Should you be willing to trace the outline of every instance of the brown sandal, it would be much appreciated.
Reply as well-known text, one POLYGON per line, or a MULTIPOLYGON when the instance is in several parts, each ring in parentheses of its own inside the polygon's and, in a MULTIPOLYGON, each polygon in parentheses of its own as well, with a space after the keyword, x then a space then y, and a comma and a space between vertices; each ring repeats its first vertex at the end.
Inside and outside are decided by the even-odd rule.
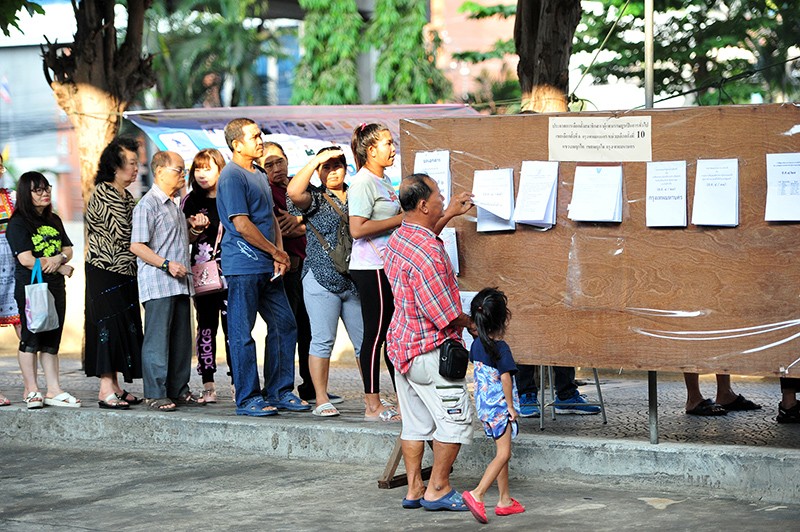
POLYGON ((176 405, 171 399, 167 398, 159 398, 155 399, 145 399, 145 403, 150 409, 158 411, 169 412, 176 410, 176 405))

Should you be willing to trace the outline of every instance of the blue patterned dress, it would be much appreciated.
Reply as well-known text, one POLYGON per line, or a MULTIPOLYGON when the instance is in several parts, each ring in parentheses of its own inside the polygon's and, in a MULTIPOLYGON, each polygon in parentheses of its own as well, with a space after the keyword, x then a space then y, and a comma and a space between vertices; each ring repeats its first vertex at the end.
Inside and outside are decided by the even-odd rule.
MULTIPOLYGON (((484 348, 481 342, 476 339, 472 344, 470 352, 470 358, 474 366, 474 378, 476 407, 479 417, 483 424, 486 435, 494 439, 500 438, 505 432, 509 424, 509 416, 508 407, 503 390, 501 379, 502 373, 510 373, 512 377, 512 397, 514 409, 520 411, 519 398, 516 383, 514 376, 518 371, 508 344, 503 341, 495 341, 500 354, 499 361, 494 362, 484 348)), ((518 432, 518 423, 514 421, 511 425, 512 431, 512 438, 516 437, 518 432)))

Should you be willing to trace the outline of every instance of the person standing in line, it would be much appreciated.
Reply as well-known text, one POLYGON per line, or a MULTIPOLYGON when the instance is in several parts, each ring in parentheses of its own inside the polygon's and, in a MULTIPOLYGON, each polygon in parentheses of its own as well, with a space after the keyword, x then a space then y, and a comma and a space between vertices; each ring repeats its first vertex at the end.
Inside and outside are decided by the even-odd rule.
MULTIPOLYGON (((351 145, 358 171, 351 181, 349 192, 349 209, 350 231, 353 238, 353 244, 350 265, 350 274, 357 287, 361 301, 364 332, 360 353, 360 363, 365 395, 365 421, 400 421, 400 413, 391 406, 384 406, 380 397, 380 356, 386 341, 386 335, 394 310, 391 288, 384 269, 384 260, 387 242, 392 233, 401 223, 400 204, 390 179, 385 174, 385 170, 393 165, 396 152, 391 133, 386 127, 380 124, 371 123, 358 125, 353 132, 351 145)), ((387 368, 394 383, 394 368, 384 352, 387 368)))
POLYGON ((293 394, 295 373, 294 356, 297 339, 296 324, 284 290, 282 277, 290 267, 290 258, 284 250, 279 224, 274 213, 272 195, 266 174, 254 164, 265 152, 261 132, 256 123, 246 118, 236 118, 225 126, 225 140, 233 154, 232 160, 222 171, 218 184, 217 208, 224 228, 222 243, 222 267, 228 282, 229 330, 237 415, 266 416, 275 415, 278 409, 294 411, 310 411, 309 404, 293 394), (252 335, 257 313, 265 320, 270 331, 268 350, 272 370, 264 387, 268 393, 265 399, 260 388, 255 345, 252 335))
MULTIPOLYGON (((20 316, 14 296, 14 275, 15 263, 13 255, 7 241, 6 234, 7 223, 14 210, 14 192, 4 183, 0 188, 0 326, 12 325, 19 340, 20 336, 20 316)), ((6 178, 6 170, 2 154, 0 154, 0 182, 6 178)), ((11 401, 4 395, 0 393, 0 407, 10 405, 11 401)))
POLYGON ((118 373, 122 373, 124 381, 129 383, 142 377, 141 348, 143 338, 138 290, 136 258, 130 250, 133 212, 135 201, 132 195, 126 188, 136 180, 139 168, 138 143, 130 138, 116 138, 109 143, 101 154, 95 179, 95 187, 85 212, 88 241, 85 269, 86 291, 85 326, 85 372, 87 376, 100 378, 98 401, 100 408, 113 409, 128 409, 131 404, 138 404, 143 401, 121 388, 118 381, 118 373))
POLYGON ((55 330, 35 333, 28 330, 25 312, 20 313, 21 331, 18 358, 24 384, 24 400, 28 409, 40 409, 45 405, 61 407, 81 407, 81 401, 62 389, 59 380, 59 364, 58 353, 64 325, 66 306, 65 278, 72 275, 73 267, 67 264, 73 256, 72 243, 65 231, 61 219, 52 211, 51 196, 52 188, 45 176, 38 172, 26 172, 20 177, 17 187, 17 206, 9 221, 6 233, 9 245, 16 260, 14 294, 18 308, 25 308, 25 286, 31 284, 31 273, 37 263, 41 265, 42 277, 54 299, 59 325, 55 330), (37 354, 45 375, 47 390, 45 397, 39 391, 37 379, 37 354))
POLYGON ((465 503, 479 523, 488 523, 483 497, 496 479, 500 498, 494 510, 499 517, 525 512, 525 508, 510 496, 508 466, 511 456, 511 443, 518 433, 518 421, 519 398, 514 376, 518 372, 509 345, 502 339, 511 316, 507 306, 507 296, 495 288, 487 288, 480 291, 471 302, 471 317, 478 335, 470 349, 470 360, 473 364, 475 389, 475 402, 478 416, 482 422, 486 436, 492 438, 496 445, 496 455, 485 471, 477 487, 462 494, 465 503))
MULTIPOLYGON (((209 219, 209 224, 203 231, 191 230, 189 237, 191 244, 191 265, 219 259, 220 251, 217 241, 220 223, 216 202, 219 174, 226 164, 222 155, 217 149, 203 149, 195 155, 189 173, 189 182, 191 190, 182 203, 182 210, 187 217, 203 214, 209 219), (216 247, 217 251, 216 256, 212 256, 216 247)), ((225 339, 225 349, 229 377, 231 365, 227 317, 227 307, 228 291, 224 291, 205 294, 196 294, 194 298, 197 320, 196 350, 197 354, 197 371, 203 382, 203 399, 205 403, 217 403, 217 394, 214 377, 217 369, 216 359, 217 347, 216 339, 218 327, 221 323, 225 339)))
POLYGON ((407 495, 401 503, 404 508, 424 508, 431 510, 467 511, 462 495, 450 486, 450 471, 462 445, 472 442, 472 423, 473 411, 465 379, 451 380, 439 375, 439 348, 446 339, 459 341, 462 327, 472 327, 472 319, 462 312, 457 280, 450 260, 438 235, 452 217, 465 213, 473 206, 467 192, 453 199, 446 211, 436 182, 424 174, 413 174, 402 181, 398 195, 404 214, 402 225, 389 239, 386 256, 386 274, 391 284, 396 309, 387 334, 387 352, 397 371, 396 377, 398 401, 403 413, 402 422, 401 445, 408 481, 407 495), (434 458, 430 479, 426 488, 422 480, 421 465, 425 442, 432 440, 434 458))
POLYGON ((307 218, 306 225, 312 234, 308 236, 307 257, 302 280, 306 307, 311 310, 310 315, 312 335, 309 364, 315 390, 317 407, 311 413, 322 418, 340 415, 338 409, 334 406, 336 397, 328 392, 328 385, 331 354, 336 337, 339 319, 343 321, 354 347, 357 361, 362 341, 363 325, 360 301, 355 286, 350 278, 336 270, 333 262, 326 249, 335 249, 342 224, 347 224, 348 200, 347 187, 344 181, 346 174, 346 160, 341 148, 331 146, 321 149, 314 158, 293 177, 287 189, 290 211, 302 213, 307 218), (315 171, 318 175, 322 186, 318 187, 309 184, 315 171))
MULTIPOLYGON (((274 203, 274 212, 279 225, 285 250, 290 257, 290 267, 283 277, 284 288, 297 325, 297 348, 298 370, 302 382, 297 387, 297 395, 302 399, 310 402, 315 399, 314 385, 309 369, 309 351, 311 343, 311 328, 303 294, 302 274, 306 252, 306 227, 301 216, 289 214, 287 204, 287 187, 290 182, 288 174, 288 159, 282 146, 274 142, 264 142, 264 154, 260 160, 260 164, 267 174, 274 203)), ((264 361, 264 380, 267 381, 270 368, 268 363, 269 357, 265 351, 264 361)), ((268 330, 266 345, 269 345, 268 330)))
POLYGON ((190 298, 193 291, 187 268, 190 260, 187 222, 195 232, 202 231, 208 226, 208 218, 202 213, 186 219, 176 201, 178 192, 184 188, 186 171, 184 161, 176 152, 163 151, 155 153, 150 163, 154 181, 152 188, 144 195, 134 209, 130 251, 137 256, 139 295, 145 310, 144 338, 142 348, 142 359, 145 401, 150 408, 157 411, 174 411, 177 406, 205 406, 203 399, 191 393, 189 386, 192 353, 191 343, 190 298))

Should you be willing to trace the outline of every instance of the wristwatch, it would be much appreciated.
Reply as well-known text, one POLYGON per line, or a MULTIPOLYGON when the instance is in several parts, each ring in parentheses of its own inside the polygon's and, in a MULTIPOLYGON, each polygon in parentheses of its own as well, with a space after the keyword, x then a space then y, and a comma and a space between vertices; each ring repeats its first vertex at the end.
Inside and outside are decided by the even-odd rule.
POLYGON ((163 263, 160 267, 160 269, 166 272, 170 271, 169 270, 169 265, 170 261, 167 259, 165 259, 163 263))
POLYGON ((66 264, 67 263, 69 259, 67 255, 63 252, 60 254, 62 259, 62 264, 66 264))

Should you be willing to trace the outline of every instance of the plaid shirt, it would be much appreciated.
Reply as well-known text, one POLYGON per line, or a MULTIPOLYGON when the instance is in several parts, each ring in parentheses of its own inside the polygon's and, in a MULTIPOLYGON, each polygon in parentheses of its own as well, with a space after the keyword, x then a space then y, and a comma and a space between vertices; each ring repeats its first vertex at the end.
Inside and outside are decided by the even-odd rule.
POLYGON ((411 360, 415 357, 431 351, 448 338, 460 339, 457 328, 447 326, 461 314, 460 297, 456 278, 442 241, 429 229, 403 221, 401 227, 396 230, 389 240, 386 257, 385 270, 392 287, 395 305, 395 311, 387 333, 387 354, 397 370, 404 374, 408 372, 411 360))
MULTIPOLYGON (((155 253, 168 260, 178 262, 190 269, 190 262, 188 232, 186 218, 178 205, 155 184, 141 199, 133 211, 133 224, 131 242, 144 243, 155 253)), ((179 280, 168 273, 137 258, 139 298, 141 302, 178 295, 193 295, 191 275, 179 280)))

